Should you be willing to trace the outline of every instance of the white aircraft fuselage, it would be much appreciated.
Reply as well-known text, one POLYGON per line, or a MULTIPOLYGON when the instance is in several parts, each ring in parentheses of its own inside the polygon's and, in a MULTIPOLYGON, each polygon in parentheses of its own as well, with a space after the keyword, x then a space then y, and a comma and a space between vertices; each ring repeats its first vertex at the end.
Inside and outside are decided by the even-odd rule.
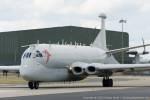
MULTIPOLYGON (((28 81, 28 87, 31 89, 38 89, 39 87, 39 82, 51 82, 72 81, 76 81, 81 80, 85 78, 90 75, 95 75, 99 77, 103 77, 102 83, 103 87, 112 87, 113 85, 113 79, 109 78, 114 73, 138 69, 139 70, 150 70, 150 64, 119 64, 117 60, 114 58, 112 54, 120 52, 124 52, 133 49, 141 47, 149 46, 150 44, 131 47, 120 48, 112 50, 107 49, 106 38, 105 23, 106 15, 102 13, 99 17, 101 18, 102 26, 101 30, 91 45, 91 46, 66 45, 50 44, 38 44, 40 43, 28 45, 29 46, 24 52, 21 59, 21 65, 17 66, 0 66, 0 70, 4 72, 11 71, 19 72, 22 77, 26 80, 28 81)), ((25 47, 27 46, 22 46, 25 47)))
POLYGON ((22 77, 26 80, 31 81, 47 82, 54 81, 67 81, 80 80, 85 78, 87 76, 82 75, 82 77, 78 77, 77 75, 73 75, 69 70, 74 62, 94 63, 104 63, 107 56, 104 50, 90 46, 86 46, 68 45, 64 45, 46 44, 36 44, 33 46, 31 46, 27 49, 25 51, 22 56, 21 63, 20 73, 22 77))

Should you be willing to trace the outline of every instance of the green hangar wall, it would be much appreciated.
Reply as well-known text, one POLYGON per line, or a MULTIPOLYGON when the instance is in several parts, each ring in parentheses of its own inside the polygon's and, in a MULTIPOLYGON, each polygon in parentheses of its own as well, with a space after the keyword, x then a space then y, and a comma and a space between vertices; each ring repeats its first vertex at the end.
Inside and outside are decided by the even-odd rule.
MULTIPOLYGON (((1 32, 0 35, 0 65, 12 65, 20 64, 20 62, 21 56, 24 51, 26 48, 21 47, 21 46, 37 43, 37 40, 39 40, 41 44, 42 43, 55 43, 55 44, 62 41, 62 39, 63 41, 69 44, 70 42, 75 43, 75 42, 84 44, 88 45, 92 43, 97 35, 99 31, 99 29, 85 28, 81 27, 69 26, 65 26, 63 27, 59 27, 47 28, 39 29, 25 30, 6 32, 1 32)), ((111 49, 121 48, 122 46, 122 32, 113 31, 107 30, 106 32, 107 42, 108 48, 111 49)), ((124 40, 123 44, 124 43, 123 47, 125 47, 129 46, 129 38, 128 33, 124 32, 123 33, 124 40)), ((121 61, 121 53, 117 53, 119 54, 115 54, 115 58, 116 57, 118 61, 121 61)), ((126 63, 130 61, 128 61, 128 57, 126 54, 125 57, 125 61, 126 63)))

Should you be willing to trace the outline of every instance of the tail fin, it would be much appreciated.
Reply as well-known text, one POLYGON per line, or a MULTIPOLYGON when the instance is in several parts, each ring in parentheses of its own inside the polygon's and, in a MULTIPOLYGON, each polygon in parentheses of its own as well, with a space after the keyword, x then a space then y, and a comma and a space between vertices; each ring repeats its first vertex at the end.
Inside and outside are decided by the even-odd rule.
POLYGON ((106 36, 105 23, 106 15, 105 14, 101 14, 99 17, 101 18, 101 30, 98 34, 92 45, 94 47, 100 48, 104 50, 107 50, 106 41, 106 36))

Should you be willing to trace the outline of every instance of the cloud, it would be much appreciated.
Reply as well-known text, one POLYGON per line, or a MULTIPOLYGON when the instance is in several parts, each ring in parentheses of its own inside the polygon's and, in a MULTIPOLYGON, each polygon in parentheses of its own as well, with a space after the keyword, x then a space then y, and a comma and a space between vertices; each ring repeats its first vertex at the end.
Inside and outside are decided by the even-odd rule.
POLYGON ((150 11, 150 1, 148 0, 137 0, 136 3, 137 6, 139 6, 139 11, 143 12, 147 12, 150 11))
POLYGON ((14 30, 31 29, 36 28, 49 27, 56 26, 56 23, 58 26, 58 22, 56 20, 56 16, 58 15, 54 14, 54 13, 63 6, 64 0, 29 0, 1 0, 0 3, 0 31, 10 31, 14 30), (46 17, 48 18, 45 18, 46 17))
POLYGON ((28 19, 32 17, 32 18, 34 17, 33 14, 34 13, 32 3, 30 0, 1 0, 0 3, 0 20, 18 20, 23 19, 21 20, 26 19, 28 19))
POLYGON ((81 13, 85 14, 89 14, 96 13, 98 14, 102 12, 109 13, 110 13, 114 10, 115 10, 119 7, 120 7, 122 3, 121 0, 87 0, 82 4, 80 5, 80 9, 81 13))
POLYGON ((100 22, 97 20, 84 20, 84 19, 80 21, 81 24, 79 25, 83 27, 94 28, 100 28, 100 22))
POLYGON ((34 28, 58 26, 74 25, 79 26, 95 28, 95 27, 100 28, 100 21, 97 16, 102 12, 106 13, 108 17, 106 21, 106 28, 110 30, 116 30, 120 31, 121 27, 121 25, 117 22, 122 18, 123 18, 127 19, 127 23, 125 24, 125 28, 124 30, 130 33, 130 39, 135 40, 131 38, 133 38, 138 39, 138 35, 134 35, 139 32, 140 32, 144 33, 144 37, 150 38, 149 34, 148 34, 150 30, 149 26, 150 8, 150 1, 148 0, 1 0, 0 3, 0 31, 5 30, 16 30, 34 28))
POLYGON ((100 21, 97 16, 102 12, 106 13, 108 17, 106 21, 106 28, 109 30, 115 30, 120 31, 121 29, 121 25, 117 22, 122 18, 123 18, 127 20, 127 22, 124 26, 124 31, 128 32, 130 37, 131 41, 137 44, 141 44, 141 38, 144 37, 147 41, 150 37, 149 33, 150 31, 150 27, 149 29, 150 23, 149 19, 150 17, 150 1, 148 0, 0 0, 0 31, 8 31, 17 30, 28 29, 39 28, 48 27, 61 26, 72 25, 86 27, 95 28, 100 28, 100 21), (142 33, 144 35, 138 35, 142 33))
POLYGON ((64 8, 64 2, 66 1, 62 0, 43 0, 45 1, 41 0, 33 0, 33 3, 34 9, 40 12, 45 12, 43 13, 52 12, 56 12, 62 8, 63 6, 64 8))
POLYGON ((63 14, 77 14, 81 16, 97 15, 103 12, 106 13, 112 13, 116 11, 122 6, 123 2, 122 0, 85 0, 81 2, 80 0, 80 3, 70 4, 70 3, 65 5, 64 7, 63 5, 63 8, 57 11, 63 14))

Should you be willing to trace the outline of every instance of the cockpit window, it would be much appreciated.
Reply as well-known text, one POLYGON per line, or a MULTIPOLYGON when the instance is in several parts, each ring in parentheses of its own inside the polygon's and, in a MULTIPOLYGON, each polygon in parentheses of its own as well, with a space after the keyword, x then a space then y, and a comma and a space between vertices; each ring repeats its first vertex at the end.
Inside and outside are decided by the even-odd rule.
POLYGON ((26 58, 29 58, 29 53, 27 53, 26 56, 26 58))
POLYGON ((27 52, 29 53, 24 53, 23 58, 30 58, 31 57, 31 53, 27 52))
MULTIPOLYGON (((34 54, 33 58, 38 57, 43 57, 42 53, 38 50, 35 52, 35 56, 34 54)), ((26 52, 25 54, 24 52, 23 59, 26 58, 30 58, 32 54, 31 52, 26 52)))
POLYGON ((31 57, 31 53, 29 53, 29 59, 31 57))
POLYGON ((30 58, 31 54, 32 53, 27 53, 26 56, 28 58, 30 58))
POLYGON ((27 57, 26 56, 26 53, 24 53, 23 58, 27 57))
POLYGON ((42 53, 41 52, 37 50, 36 53, 36 57, 43 57, 42 53))

